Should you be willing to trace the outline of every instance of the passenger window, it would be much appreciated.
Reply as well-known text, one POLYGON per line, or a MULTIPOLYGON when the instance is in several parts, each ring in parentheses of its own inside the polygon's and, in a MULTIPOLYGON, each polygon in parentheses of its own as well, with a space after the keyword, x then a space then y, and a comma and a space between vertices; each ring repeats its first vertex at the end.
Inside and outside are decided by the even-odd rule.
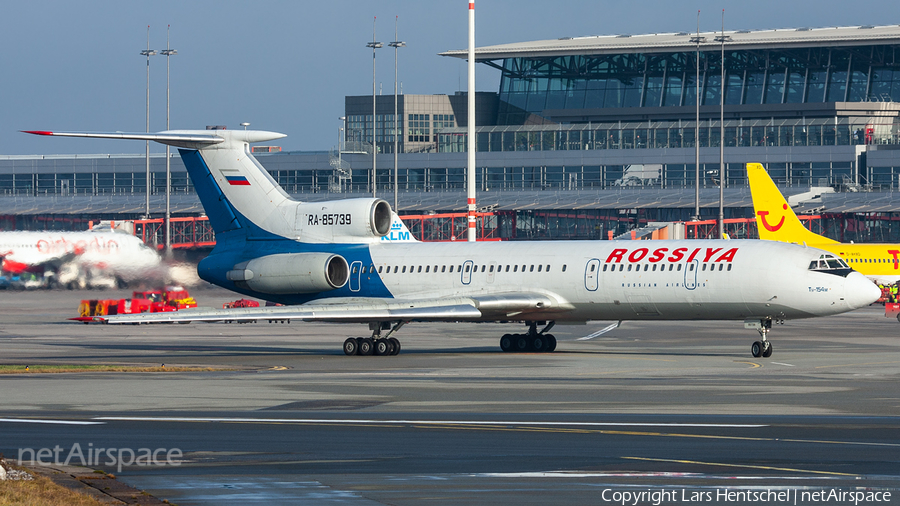
POLYGON ((565 272, 567 267, 568 266, 564 264, 562 267, 562 272, 565 272))
POLYGON ((717 270, 722 271, 724 267, 724 264, 719 264, 719 269, 717 270))
POLYGON ((352 273, 355 274, 358 272, 358 269, 355 265, 352 269, 352 273))
POLYGON ((620 272, 624 270, 624 265, 621 265, 620 264, 619 269, 620 272))
POLYGON ((522 268, 522 272, 525 272, 526 270, 526 265, 523 265, 522 268))
POLYGON ((454 269, 454 267, 455 266, 451 265, 449 271, 451 273, 453 273, 454 269))
POLYGON ((542 265, 538 265, 538 272, 541 272, 542 270, 542 265))
POLYGON ((441 271, 442 273, 446 272, 446 265, 443 265, 441 271))
POLYGON ((514 265, 516 266, 513 266, 513 272, 517 272, 518 270, 518 265, 514 265))
POLYGON ((426 266, 425 272, 428 273, 430 272, 430 266, 426 266))
POLYGON ((731 271, 732 269, 732 264, 729 264, 727 268, 728 271, 731 271))
POLYGON ((529 271, 529 272, 533 272, 534 270, 534 265, 531 265, 529 271))
POLYGON ((706 266, 705 262, 702 266, 702 271, 706 271, 707 264, 706 266))
POLYGON ((486 267, 484 264, 481 269, 482 274, 484 271, 485 273, 486 267))
POLYGON ((628 269, 629 273, 632 269, 632 264, 631 266, 629 263, 627 271, 628 269))
POLYGON ((676 270, 680 272, 682 269, 682 264, 678 264, 677 268, 678 269, 676 270))
POLYGON ((398 271, 398 266, 394 266, 393 273, 397 273, 398 271))
POLYGON ((546 272, 549 272, 550 270, 550 265, 548 265, 550 264, 546 265, 546 272))
POLYGON ((690 271, 694 271, 694 267, 695 267, 693 263, 691 265, 690 263, 689 269, 690 271))
POLYGON ((467 265, 465 269, 465 272, 468 273, 470 269, 471 268, 467 265))
MULTIPOLYGON (((603 271, 606 272, 607 270, 608 265, 604 264, 603 267, 603 271)), ((591 272, 593 272, 593 267, 592 265, 591 272)))
POLYGON ((489 271, 491 273, 495 272, 494 271, 494 265, 491 265, 489 271))
POLYGON ((674 264, 669 264, 669 268, 668 269, 669 271, 673 271, 674 267, 674 264))
POLYGON ((509 272, 510 270, 510 266, 508 265, 506 265, 505 270, 505 272, 509 272))
POLYGON ((648 271, 649 267, 649 264, 645 264, 644 266, 644 270, 645 272, 648 271))
POLYGON ((406 272, 407 267, 405 266, 404 265, 401 272, 403 273, 407 273, 406 272))
POLYGON ((655 272, 657 270, 657 266, 658 265, 654 264, 652 270, 653 271, 655 272))

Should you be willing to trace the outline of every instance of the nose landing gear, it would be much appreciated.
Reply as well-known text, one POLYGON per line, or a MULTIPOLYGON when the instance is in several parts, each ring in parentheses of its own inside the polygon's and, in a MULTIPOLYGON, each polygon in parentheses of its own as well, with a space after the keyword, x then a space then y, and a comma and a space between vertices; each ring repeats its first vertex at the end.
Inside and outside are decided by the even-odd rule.
POLYGON ((751 346, 751 353, 753 357, 757 358, 761 357, 768 358, 773 354, 773 345, 768 341, 767 337, 772 325, 773 321, 770 317, 765 319, 755 320, 749 320, 745 321, 745 328, 751 328, 755 329, 759 332, 761 339, 760 341, 755 341, 751 346))

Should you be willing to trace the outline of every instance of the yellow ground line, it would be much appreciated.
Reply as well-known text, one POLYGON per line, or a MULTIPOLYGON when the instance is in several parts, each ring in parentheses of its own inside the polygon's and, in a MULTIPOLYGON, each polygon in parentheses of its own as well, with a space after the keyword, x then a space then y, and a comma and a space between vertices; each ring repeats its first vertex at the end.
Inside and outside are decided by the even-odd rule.
POLYGON ((748 364, 754 367, 751 368, 759 368, 763 367, 762 364, 755 363, 746 361, 734 361, 735 363, 748 364))
POLYGON ((852 366, 875 365, 893 364, 900 363, 900 361, 889 361, 885 362, 871 362, 867 363, 845 364, 834 365, 816 366, 815 369, 822 368, 826 368, 841 367, 852 366))
POLYGON ((840 476, 846 476, 855 477, 860 475, 855 474, 835 472, 790 468, 786 468, 766 466, 761 466, 745 464, 734 464, 696 461, 686 460, 664 459, 637 457, 620 457, 624 459, 660 462, 664 462, 688 464, 694 464, 710 466, 741 468, 768 470, 796 472, 840 476))

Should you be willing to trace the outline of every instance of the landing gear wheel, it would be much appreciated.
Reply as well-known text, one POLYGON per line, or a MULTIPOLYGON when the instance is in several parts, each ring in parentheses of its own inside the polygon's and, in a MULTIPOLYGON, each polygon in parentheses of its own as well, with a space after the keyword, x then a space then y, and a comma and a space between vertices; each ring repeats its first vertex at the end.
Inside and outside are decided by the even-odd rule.
POLYGON ((557 346, 557 341, 554 335, 550 334, 548 334, 544 336, 547 341, 548 344, 546 350, 548 352, 554 352, 557 346))
POLYGON ((514 340, 512 335, 508 334, 504 334, 501 338, 500 343, 500 347, 503 352, 510 352, 514 351, 514 340))
POLYGON ((515 344, 515 351, 522 352, 529 351, 529 341, 527 336, 521 335, 516 335, 515 344))
POLYGON ((370 338, 361 338, 361 341, 359 343, 359 355, 369 356, 373 355, 374 349, 374 340, 370 338))
POLYGON ((343 350, 346 355, 351 356, 358 354, 359 347, 356 338, 348 338, 343 344, 343 350))
POLYGON ((391 337, 387 339, 392 344, 392 348, 390 354, 391 355, 398 355, 400 351, 401 347, 400 341, 395 338, 391 337))
POLYGON ((547 351, 548 345, 549 344, 543 335, 532 336, 530 345, 532 350, 536 352, 542 352, 547 351))
POLYGON ((392 345, 389 340, 383 339, 378 339, 374 341, 374 354, 377 356, 382 356, 389 355, 392 350, 392 345))
POLYGON ((763 347, 761 342, 757 341, 752 344, 751 348, 751 352, 752 356, 757 358, 761 356, 762 356, 763 351, 763 347))
POLYGON ((765 343, 767 345, 764 350, 762 355, 764 358, 768 358, 772 355, 773 351, 773 346, 769 342, 765 343))

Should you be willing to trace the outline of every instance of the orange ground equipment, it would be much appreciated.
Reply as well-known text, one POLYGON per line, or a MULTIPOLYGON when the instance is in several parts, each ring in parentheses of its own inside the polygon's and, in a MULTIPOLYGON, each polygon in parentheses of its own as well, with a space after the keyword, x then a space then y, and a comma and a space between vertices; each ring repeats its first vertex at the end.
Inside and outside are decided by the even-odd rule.
POLYGON ((188 291, 179 286, 169 286, 158 290, 134 291, 131 298, 117 299, 103 299, 81 300, 78 311, 79 316, 71 319, 76 321, 89 322, 94 321, 94 317, 107 315, 167 312, 187 308, 198 307, 195 299, 189 295, 188 291))

